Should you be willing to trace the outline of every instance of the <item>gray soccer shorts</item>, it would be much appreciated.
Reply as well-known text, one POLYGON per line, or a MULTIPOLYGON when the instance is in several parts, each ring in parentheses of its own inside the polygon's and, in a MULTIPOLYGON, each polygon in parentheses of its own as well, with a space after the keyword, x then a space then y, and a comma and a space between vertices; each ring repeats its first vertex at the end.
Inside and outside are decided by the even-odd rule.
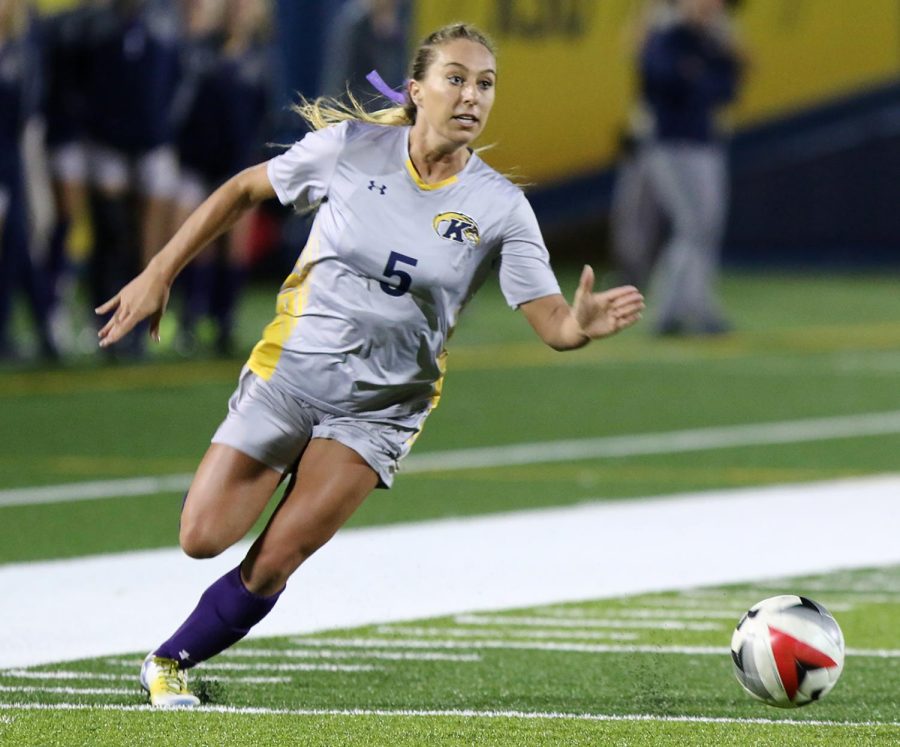
POLYGON ((420 430, 400 421, 388 419, 370 420, 331 413, 286 393, 261 378, 246 367, 241 373, 238 385, 228 404, 228 414, 211 439, 212 443, 228 445, 280 472, 292 470, 312 438, 332 439, 356 451, 379 476, 379 488, 390 488, 400 459, 407 454, 420 430))

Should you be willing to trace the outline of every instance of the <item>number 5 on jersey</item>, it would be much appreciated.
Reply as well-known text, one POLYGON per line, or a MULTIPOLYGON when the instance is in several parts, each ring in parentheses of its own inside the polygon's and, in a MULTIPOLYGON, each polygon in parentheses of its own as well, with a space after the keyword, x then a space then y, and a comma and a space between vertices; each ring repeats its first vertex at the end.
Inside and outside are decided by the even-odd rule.
POLYGON ((412 282, 412 278, 410 274, 404 270, 397 268, 398 264, 406 264, 414 267, 418 264, 418 260, 400 253, 392 251, 389 256, 385 267, 383 271, 384 276, 391 279, 395 279, 396 283, 392 284, 387 282, 381 281, 380 286, 383 291, 389 295, 398 297, 403 295, 408 292, 412 282))

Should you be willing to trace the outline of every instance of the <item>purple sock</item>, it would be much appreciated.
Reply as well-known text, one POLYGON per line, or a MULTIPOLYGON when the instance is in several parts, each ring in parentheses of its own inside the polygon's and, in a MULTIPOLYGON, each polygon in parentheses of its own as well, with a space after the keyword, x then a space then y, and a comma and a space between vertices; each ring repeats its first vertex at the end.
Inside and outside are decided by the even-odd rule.
POLYGON ((243 638, 253 626, 265 617, 274 606, 281 592, 268 597, 259 596, 249 591, 242 582, 239 565, 213 583, 202 595, 197 606, 175 633, 153 653, 158 656, 177 660, 182 668, 189 668, 214 656, 243 638))

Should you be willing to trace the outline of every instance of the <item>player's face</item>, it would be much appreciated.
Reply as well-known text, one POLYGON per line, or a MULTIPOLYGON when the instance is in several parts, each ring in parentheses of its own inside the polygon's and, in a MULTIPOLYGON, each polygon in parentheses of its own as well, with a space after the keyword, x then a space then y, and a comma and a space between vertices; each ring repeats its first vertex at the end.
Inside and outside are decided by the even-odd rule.
POLYGON ((465 39, 457 39, 439 46, 423 81, 411 81, 410 93, 417 108, 417 125, 426 127, 434 135, 456 147, 467 146, 483 131, 494 101, 496 78, 496 63, 490 51, 481 44, 465 39))
POLYGON ((261 28, 265 19, 266 5, 258 0, 231 0, 228 5, 229 23, 232 29, 239 29, 249 35, 261 28))
POLYGON ((721 16, 724 11, 724 0, 682 0, 680 6, 683 12, 692 23, 705 24, 713 23, 721 16))

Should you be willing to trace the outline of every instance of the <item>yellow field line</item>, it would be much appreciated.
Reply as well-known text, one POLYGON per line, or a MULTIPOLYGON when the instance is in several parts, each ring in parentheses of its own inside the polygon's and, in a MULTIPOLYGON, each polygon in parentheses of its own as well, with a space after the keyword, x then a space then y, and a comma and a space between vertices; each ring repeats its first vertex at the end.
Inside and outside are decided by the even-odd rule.
MULTIPOLYGON (((510 368, 724 360, 776 354, 810 354, 849 351, 900 351, 900 321, 879 323, 807 326, 772 330, 745 331, 717 338, 650 339, 640 335, 620 338, 571 353, 560 354, 534 341, 449 346, 449 371, 501 370, 510 368)), ((214 383, 236 383, 241 364, 234 361, 160 363, 88 369, 17 372, 0 375, 0 398, 57 395, 163 388, 186 388, 214 383)))

